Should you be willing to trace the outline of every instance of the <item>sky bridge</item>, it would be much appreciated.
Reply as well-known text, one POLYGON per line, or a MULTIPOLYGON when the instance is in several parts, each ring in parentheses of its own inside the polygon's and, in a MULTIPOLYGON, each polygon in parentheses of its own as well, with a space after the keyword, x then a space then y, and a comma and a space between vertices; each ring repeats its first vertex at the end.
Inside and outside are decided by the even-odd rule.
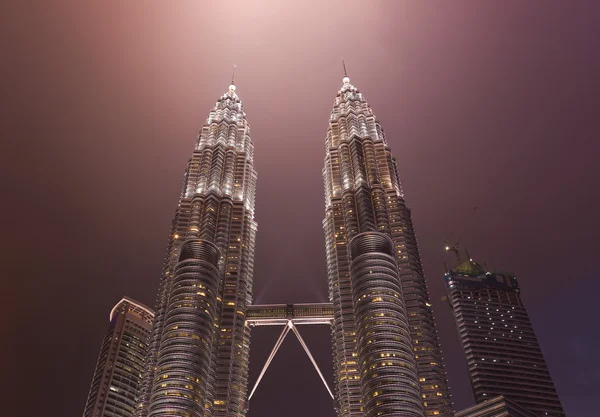
POLYGON ((251 327, 262 326, 283 326, 282 332, 276 342, 248 398, 248 401, 252 398, 260 382, 269 366, 290 330, 294 333, 310 360, 332 399, 335 398, 305 342, 301 336, 297 328, 298 325, 331 325, 334 317, 334 312, 332 303, 298 303, 296 304, 275 304, 253 305, 248 306, 246 314, 246 321, 251 327))
POLYGON ((290 320, 294 325, 323 324, 328 325, 332 323, 334 315, 333 307, 332 303, 298 303, 296 304, 275 304, 253 305, 248 306, 246 318, 249 326, 286 325, 290 320))

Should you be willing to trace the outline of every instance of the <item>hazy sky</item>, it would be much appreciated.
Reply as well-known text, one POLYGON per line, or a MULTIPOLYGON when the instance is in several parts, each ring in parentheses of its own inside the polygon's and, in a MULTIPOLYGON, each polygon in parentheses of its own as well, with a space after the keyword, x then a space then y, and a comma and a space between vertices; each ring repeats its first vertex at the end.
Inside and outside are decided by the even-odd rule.
MULTIPOLYGON (((13 7, 2 5, 2 128, 0 179, 3 192, 4 324, 10 331, 2 344, 4 393, 21 416, 81 416, 111 307, 125 294, 153 307, 170 226, 186 165, 198 131, 218 97, 227 90, 233 64, 237 64, 236 84, 250 122, 258 174, 255 303, 325 302, 327 295, 323 232, 324 200, 321 174, 328 117, 343 75, 340 58, 345 57, 351 82, 365 95, 382 125, 394 155, 413 216, 457 410, 473 404, 463 358, 448 306, 442 302, 444 262, 453 265, 453 258, 443 252, 444 238, 453 231, 477 261, 518 274, 527 307, 568 417, 596 417, 600 385, 597 263, 599 247, 600 63, 600 8, 597 1, 283 1, 81 2, 20 2, 13 7)), ((250 403, 249 417, 290 416, 334 416, 331 401, 298 343, 288 338, 250 403)), ((329 327, 300 329, 330 382, 332 369, 329 327)), ((280 330, 255 329, 251 346, 251 385, 259 372, 280 330)))

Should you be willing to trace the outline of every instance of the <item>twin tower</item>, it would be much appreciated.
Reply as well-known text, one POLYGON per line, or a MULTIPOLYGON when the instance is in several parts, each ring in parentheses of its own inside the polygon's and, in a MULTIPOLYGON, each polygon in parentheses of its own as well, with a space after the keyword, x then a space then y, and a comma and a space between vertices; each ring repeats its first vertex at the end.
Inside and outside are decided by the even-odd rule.
MULTIPOLYGON (((394 159, 387 145, 382 128, 362 95, 346 76, 335 100, 327 132, 324 177, 326 205, 323 225, 325 234, 329 297, 333 307, 332 325, 336 408, 340 417, 400 416, 404 417, 453 416, 449 389, 410 212, 406 206, 394 159)), ((231 85, 212 110, 200 133, 186 171, 182 191, 173 221, 139 398, 136 417, 243 417, 246 413, 247 403, 250 326, 247 314, 252 302, 255 239, 258 225, 254 219, 257 174, 253 167, 253 145, 247 120, 235 87, 231 85)))

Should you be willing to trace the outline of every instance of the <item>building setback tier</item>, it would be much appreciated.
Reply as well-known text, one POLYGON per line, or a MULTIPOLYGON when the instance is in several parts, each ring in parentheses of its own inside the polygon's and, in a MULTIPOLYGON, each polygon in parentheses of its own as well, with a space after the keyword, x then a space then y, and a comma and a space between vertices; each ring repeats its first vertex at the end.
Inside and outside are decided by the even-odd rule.
POLYGON ((502 396, 498 396, 476 405, 457 412, 455 417, 540 417, 514 403, 502 396))

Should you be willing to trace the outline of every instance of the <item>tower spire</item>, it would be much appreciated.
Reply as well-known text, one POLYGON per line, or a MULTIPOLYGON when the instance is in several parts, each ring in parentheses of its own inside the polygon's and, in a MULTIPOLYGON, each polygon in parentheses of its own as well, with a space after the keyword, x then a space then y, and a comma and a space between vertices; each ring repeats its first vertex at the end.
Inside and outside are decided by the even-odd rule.
POLYGON ((347 71, 344 58, 342 58, 342 61, 344 73, 343 83, 345 84, 349 84, 350 80, 347 74, 347 71))
POLYGON ((233 67, 233 71, 231 80, 231 84, 229 86, 229 94, 231 94, 235 95, 236 86, 235 85, 235 71, 237 66, 234 63, 233 67))
POLYGON ((344 76, 347 77, 347 71, 344 58, 342 58, 342 62, 344 71, 344 76))
POLYGON ((229 93, 227 94, 235 96, 235 92, 236 88, 235 83, 235 71, 237 67, 234 63, 233 67, 233 71, 231 81, 231 83, 228 88, 229 89, 229 93))

